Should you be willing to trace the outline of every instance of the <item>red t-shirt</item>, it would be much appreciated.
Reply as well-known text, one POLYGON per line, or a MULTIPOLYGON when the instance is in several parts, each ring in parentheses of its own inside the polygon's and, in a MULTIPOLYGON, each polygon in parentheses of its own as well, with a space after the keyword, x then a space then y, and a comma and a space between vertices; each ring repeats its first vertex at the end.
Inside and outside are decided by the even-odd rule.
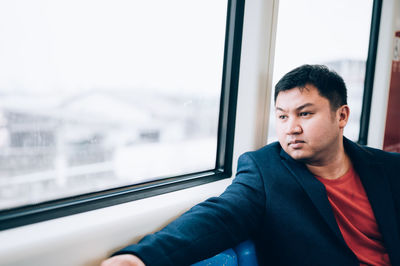
POLYGON ((316 178, 324 184, 326 188, 328 199, 332 207, 336 221, 339 227, 345 241, 349 247, 357 257, 361 265, 391 265, 387 252, 384 245, 382 236, 380 232, 373 212, 365 191, 358 175, 352 167, 340 178, 332 180, 326 179, 316 176, 316 178))

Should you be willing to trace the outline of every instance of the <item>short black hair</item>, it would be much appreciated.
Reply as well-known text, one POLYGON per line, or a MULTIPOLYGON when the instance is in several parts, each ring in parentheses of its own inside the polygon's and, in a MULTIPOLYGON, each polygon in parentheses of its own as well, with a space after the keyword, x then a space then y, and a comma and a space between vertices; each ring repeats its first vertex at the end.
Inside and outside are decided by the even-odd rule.
POLYGON ((278 82, 275 87, 274 101, 276 102, 277 97, 280 92, 292 89, 296 87, 300 88, 304 88, 306 84, 313 84, 318 90, 320 95, 328 99, 332 110, 337 110, 341 106, 347 104, 347 91, 345 83, 342 77, 340 76, 334 71, 323 65, 303 65, 296 68, 284 75, 278 82))

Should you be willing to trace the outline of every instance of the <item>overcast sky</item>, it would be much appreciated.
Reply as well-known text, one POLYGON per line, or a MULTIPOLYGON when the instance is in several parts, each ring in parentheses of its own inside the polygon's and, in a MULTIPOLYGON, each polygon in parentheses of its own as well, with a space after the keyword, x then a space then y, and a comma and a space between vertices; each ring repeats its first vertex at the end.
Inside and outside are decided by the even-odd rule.
POLYGON ((300 65, 308 63, 321 63, 333 60, 346 59, 360 59, 365 60, 367 56, 372 8, 372 0, 280 0, 279 4, 278 23, 275 53, 274 78, 276 82, 283 74, 300 65))
MULTIPOLYGON (((17 92, 29 90, 37 93, 60 95, 64 92, 75 93, 79 91, 91 89, 139 88, 165 90, 177 92, 188 91, 199 91, 219 94, 221 81, 226 15, 226 0, 203 0, 199 1, 177 0, 147 0, 143 1, 121 0, 0 0, 0 89, 17 92)), ((337 0, 333 1, 309 0, 280 0, 280 7, 275 60, 275 80, 296 66, 306 63, 318 63, 334 59, 349 58, 365 58, 368 46, 369 28, 372 0, 337 0)))
POLYGON ((15 90, 34 90, 38 92, 55 93, 66 91, 76 91, 95 88, 113 89, 118 88, 160 89, 180 92, 181 90, 211 92, 219 95, 222 71, 227 1, 204 0, 198 1, 176 0, 147 0, 143 1, 115 0, 0 0, 0 88, 15 90))

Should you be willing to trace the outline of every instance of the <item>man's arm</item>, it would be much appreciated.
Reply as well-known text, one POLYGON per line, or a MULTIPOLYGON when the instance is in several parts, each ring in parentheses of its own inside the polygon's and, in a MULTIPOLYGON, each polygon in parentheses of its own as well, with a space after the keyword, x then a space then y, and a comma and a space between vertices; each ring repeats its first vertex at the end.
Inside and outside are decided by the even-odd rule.
POLYGON ((261 223, 265 208, 265 192, 262 179, 257 167, 250 154, 244 154, 239 158, 237 175, 233 182, 221 196, 211 198, 195 206, 176 220, 157 233, 146 236, 138 244, 129 246, 115 253, 114 255, 127 254, 138 255, 146 265, 187 265, 214 255, 251 237, 261 228, 261 223))

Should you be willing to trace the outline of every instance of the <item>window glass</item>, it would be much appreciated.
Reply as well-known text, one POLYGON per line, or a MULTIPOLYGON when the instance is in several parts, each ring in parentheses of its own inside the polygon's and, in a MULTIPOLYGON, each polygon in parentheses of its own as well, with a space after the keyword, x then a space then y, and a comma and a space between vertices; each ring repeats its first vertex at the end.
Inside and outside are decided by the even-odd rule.
POLYGON ((166 177, 213 169, 216 162, 217 136, 227 10, 227 1, 201 0, 196 1, 176 0, 153 0, 139 1, 117 0, 34 0, 5 0, 0 2, 0 209, 4 209, 131 184, 140 183, 166 177))
MULTIPOLYGON (((334 70, 344 78, 348 91, 348 103, 351 111, 349 121, 344 131, 344 135, 353 140, 358 140, 367 55, 368 51, 371 18, 373 0, 355 0, 350 1, 342 0, 329 1, 307 0, 292 1, 288 0, 279 0, 279 6, 274 65, 273 84, 275 85, 284 74, 297 67, 304 64, 323 64, 334 70)), ((271 105, 268 142, 276 141, 276 137, 274 125, 274 101, 272 96, 271 105)))

